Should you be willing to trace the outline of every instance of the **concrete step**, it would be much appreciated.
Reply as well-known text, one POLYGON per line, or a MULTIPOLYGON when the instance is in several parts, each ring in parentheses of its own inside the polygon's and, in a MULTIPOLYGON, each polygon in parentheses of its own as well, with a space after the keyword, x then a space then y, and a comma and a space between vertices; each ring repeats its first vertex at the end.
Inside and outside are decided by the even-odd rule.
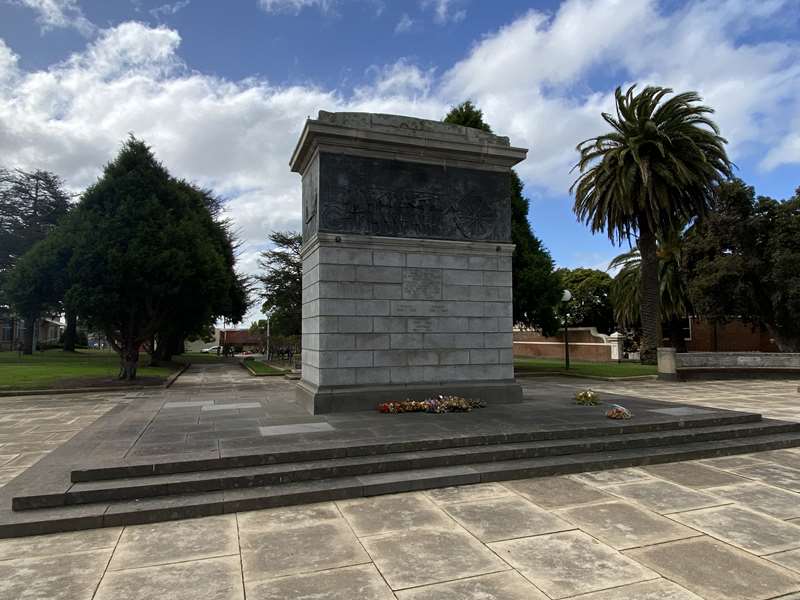
POLYGON ((72 470, 70 474, 71 481, 75 483, 204 471, 344 458, 348 457, 380 455, 511 443, 569 439, 574 440, 591 437, 613 436, 721 426, 761 422, 761 415, 753 413, 732 413, 724 416, 685 418, 646 423, 624 422, 610 422, 605 426, 577 427, 566 425, 561 429, 507 431, 485 435, 466 435, 405 440, 389 440, 374 442, 333 444, 301 450, 279 451, 266 453, 249 451, 245 449, 219 457, 194 460, 183 460, 171 457, 159 461, 96 466, 72 470))
POLYGON ((344 499, 476 483, 565 474, 722 456, 800 446, 800 432, 789 432, 655 447, 633 448, 604 452, 592 452, 402 471, 269 485, 265 486, 100 503, 14 512, 8 510, 0 514, 0 538, 16 537, 102 527, 138 524, 324 501, 344 499))
POLYGON ((247 488, 307 481, 435 468, 592 453, 612 452, 621 450, 690 444, 795 432, 800 434, 800 423, 764 420, 759 422, 665 431, 578 438, 574 439, 475 445, 463 447, 380 454, 237 468, 76 483, 63 493, 34 494, 14 497, 12 507, 17 511, 85 504, 247 488))

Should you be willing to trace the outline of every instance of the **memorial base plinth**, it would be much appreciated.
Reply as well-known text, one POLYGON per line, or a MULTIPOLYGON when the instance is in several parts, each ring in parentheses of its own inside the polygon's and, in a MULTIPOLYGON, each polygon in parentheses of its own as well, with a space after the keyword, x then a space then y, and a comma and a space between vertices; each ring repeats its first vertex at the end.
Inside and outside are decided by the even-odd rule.
POLYGON ((522 387, 514 381, 464 382, 429 384, 370 386, 342 386, 320 387, 301 381, 297 386, 296 396, 297 402, 312 414, 376 410, 379 403, 391 401, 422 400, 439 394, 460 396, 470 399, 478 399, 489 405, 494 404, 517 403, 522 401, 522 387))

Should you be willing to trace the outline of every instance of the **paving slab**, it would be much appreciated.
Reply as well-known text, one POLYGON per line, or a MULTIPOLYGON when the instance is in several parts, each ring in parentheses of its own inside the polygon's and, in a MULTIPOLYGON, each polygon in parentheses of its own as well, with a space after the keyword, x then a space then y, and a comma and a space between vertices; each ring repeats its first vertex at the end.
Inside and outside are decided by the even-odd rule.
POLYGON ((440 504, 478 500, 510 495, 511 493, 508 488, 498 483, 485 483, 479 484, 440 488, 427 491, 426 494, 435 502, 440 504))
POLYGON ((756 455, 734 455, 736 456, 731 456, 700 460, 698 463, 719 469, 726 470, 762 464, 764 464, 766 460, 760 458, 756 455))
POLYGON ((266 426, 259 427, 259 433, 263 436, 271 436, 308 433, 327 431, 332 431, 335 429, 328 423, 307 423, 303 424, 281 425, 266 426))
POLYGON ((243 512, 237 514, 238 521, 240 530, 279 530, 297 527, 302 527, 323 522, 340 520, 341 516, 334 503, 318 503, 280 508, 243 512))
POLYGON ((744 484, 714 488, 711 492, 722 499, 735 502, 744 506, 751 510, 762 513, 780 519, 800 518, 800 494, 798 493, 760 483, 753 482, 744 484))
POLYGON ((239 554, 236 519, 234 515, 217 516, 126 527, 120 539, 109 567, 110 570, 121 570, 169 563, 184 562, 206 558, 239 554))
POLYGON ((601 487, 619 484, 652 479, 650 475, 638 468, 622 468, 620 469, 613 469, 583 473, 579 475, 571 476, 575 480, 601 487))
POLYGON ((769 556, 764 557, 770 560, 799 573, 800 573, 800 549, 797 549, 769 555, 769 556))
POLYGON ((432 584, 505 570, 510 568, 492 552, 473 537, 455 525, 449 530, 414 529, 390 534, 361 538, 362 543, 381 573, 393 590, 432 584))
POLYGON ((634 561, 582 532, 573 531, 493 543, 489 545, 501 558, 513 566, 526 578, 552 598, 559 599, 655 578, 656 574, 634 561))
POLYGON ((148 600, 164 598, 171 600, 244 600, 240 561, 237 557, 228 557, 214 558, 204 560, 119 571, 109 571, 104 577, 93 600, 148 600))
POLYGON ((521 480, 505 483, 505 486, 522 495, 541 507, 554 509, 577 505, 607 501, 614 498, 594 487, 568 477, 544 477, 521 480))
POLYGON ((64 555, 83 551, 108 548, 112 550, 119 540, 122 528, 107 528, 56 534, 6 539, 0 540, 0 560, 4 560, 22 557, 29 558, 64 555))
POLYGON ((444 510, 466 529, 483 542, 490 542, 563 531, 576 528, 571 524, 517 495, 510 495, 467 502, 452 503, 444 506, 444 510))
POLYGON ((0 600, 61 600, 90 599, 102 577, 112 550, 108 548, 61 555, 47 556, 36 558, 23 558, 0 561, 0 600))
POLYGON ((800 469, 800 454, 789 449, 784 450, 777 450, 764 452, 759 455, 765 460, 792 468, 796 469, 800 469))
POLYGON ((485 575, 449 582, 420 587, 396 592, 397 600, 549 600, 546 596, 517 572, 513 571, 506 571, 499 573, 485 575))
POLYGON ((618 550, 626 549, 681 539, 699 535, 696 531, 680 525, 669 519, 625 502, 611 502, 578 507, 557 511, 557 514, 586 532, 618 550))
POLYGON ((248 600, 319 600, 323 597, 327 600, 393 600, 395 596, 377 570, 373 565, 358 565, 360 566, 347 567, 307 574, 290 576, 247 584, 246 588, 248 600))
POLYGON ((446 515, 422 493, 407 493, 405 494, 382 496, 336 502, 339 508, 358 537, 408 529, 412 527, 419 528, 435 528, 450 527, 450 522, 446 515))
POLYGON ((745 467, 736 469, 736 473, 750 479, 760 481, 772 485, 795 491, 800 492, 800 470, 777 464, 769 463, 745 467))
POLYGON ((643 467, 648 473, 684 486, 694 488, 705 488, 746 482, 743 478, 731 473, 705 466, 696 462, 677 462, 643 467))
POLYGON ((310 525, 285 528, 262 528, 240 525, 240 544, 245 582, 251 582, 283 576, 367 563, 370 559, 345 521, 341 517, 335 520, 327 520, 310 525))
POLYGON ((663 579, 655 580, 632 584, 609 590, 602 591, 580 596, 579 600, 705 600, 695 594, 670 581, 663 579))
POLYGON ((604 491, 637 503, 661 514, 666 514, 722 504, 728 501, 700 491, 682 486, 669 482, 653 478, 648 480, 619 485, 605 486, 604 491))
POLYGON ((706 600, 767 600, 800 590, 800 579, 790 571, 716 540, 705 537, 694 538, 627 551, 626 555, 649 567, 706 600))
POLYGON ((768 554, 800 547, 800 526, 733 505, 707 508, 671 515, 672 518, 693 528, 705 532, 714 537, 758 555, 768 554))

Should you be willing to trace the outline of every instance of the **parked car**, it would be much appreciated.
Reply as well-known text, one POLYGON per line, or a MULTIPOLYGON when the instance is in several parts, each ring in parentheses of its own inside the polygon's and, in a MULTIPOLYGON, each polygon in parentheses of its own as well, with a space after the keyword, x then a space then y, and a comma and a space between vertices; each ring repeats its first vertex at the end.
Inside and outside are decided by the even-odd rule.
POLYGON ((217 345, 207 348, 201 350, 201 353, 217 353, 220 349, 221 351, 221 346, 217 345))

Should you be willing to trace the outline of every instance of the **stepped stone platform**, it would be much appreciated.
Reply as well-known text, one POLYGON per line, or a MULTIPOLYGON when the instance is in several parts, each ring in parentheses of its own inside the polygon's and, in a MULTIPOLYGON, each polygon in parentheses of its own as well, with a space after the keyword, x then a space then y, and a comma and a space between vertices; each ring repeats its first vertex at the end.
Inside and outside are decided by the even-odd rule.
POLYGON ((622 403, 635 414, 631 421, 614 421, 605 417, 606 406, 577 406, 568 390, 529 392, 522 403, 494 405, 468 413, 387 415, 372 411, 311 416, 286 399, 290 385, 283 381, 266 394, 261 387, 239 393, 232 401, 222 385, 210 394, 141 395, 114 409, 0 490, 0 538, 203 516, 287 505, 491 481, 562 474, 800 446, 800 423, 762 419, 761 415, 603 394, 603 401, 622 403))

